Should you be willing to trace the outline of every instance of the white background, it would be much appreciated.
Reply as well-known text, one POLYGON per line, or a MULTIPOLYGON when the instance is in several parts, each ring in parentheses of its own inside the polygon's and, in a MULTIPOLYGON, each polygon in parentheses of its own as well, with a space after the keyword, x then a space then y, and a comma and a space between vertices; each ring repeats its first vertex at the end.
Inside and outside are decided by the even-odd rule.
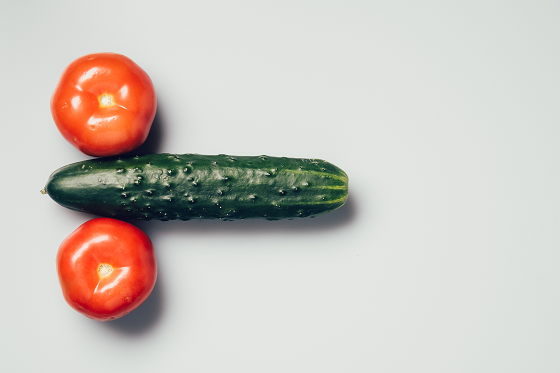
POLYGON ((322 372, 560 372, 560 3, 554 0, 414 1, 86 1, 0 1, 0 159, 2 182, 0 301, 0 365, 5 372, 322 372), (154 80, 159 106, 152 133, 141 151, 324 158, 345 170, 350 177, 350 199, 342 209, 314 219, 275 222, 263 221, 148 222, 136 224, 150 235, 158 252, 159 278, 153 294, 140 308, 122 319, 106 323, 95 322, 73 311, 62 299, 55 268, 55 254, 62 239, 93 216, 66 210, 39 193, 51 172, 63 165, 88 158, 68 144, 59 134, 50 116, 49 101, 62 70, 74 59, 85 54, 108 51, 125 54, 139 64, 154 80))

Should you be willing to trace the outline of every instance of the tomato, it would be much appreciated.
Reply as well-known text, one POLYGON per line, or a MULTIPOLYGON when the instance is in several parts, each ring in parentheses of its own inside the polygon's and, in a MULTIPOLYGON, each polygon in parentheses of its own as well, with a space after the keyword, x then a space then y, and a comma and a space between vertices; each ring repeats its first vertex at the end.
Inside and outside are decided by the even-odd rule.
POLYGON ((157 275, 157 265, 152 242, 142 230, 128 223, 119 220, 107 218, 95 218, 81 225, 63 241, 58 251, 56 259, 59 280, 65 300, 75 310, 90 318, 101 321, 113 320, 122 317, 137 308, 150 294, 155 284, 157 275))
POLYGON ((51 99, 51 112, 56 126, 65 139, 85 154, 93 156, 108 156, 121 154, 136 149, 147 139, 156 112, 157 102, 154 88, 149 75, 128 57, 113 53, 89 54, 72 62, 63 73, 51 99))

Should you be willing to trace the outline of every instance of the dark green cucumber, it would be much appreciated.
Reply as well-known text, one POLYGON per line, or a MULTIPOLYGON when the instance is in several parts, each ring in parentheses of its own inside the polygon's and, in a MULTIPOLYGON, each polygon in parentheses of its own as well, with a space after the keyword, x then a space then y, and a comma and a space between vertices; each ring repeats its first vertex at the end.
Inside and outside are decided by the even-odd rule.
POLYGON ((139 156, 102 158, 73 163, 57 170, 50 177, 44 190, 54 201, 67 208, 120 219, 156 220, 224 219, 264 218, 272 220, 314 216, 334 210, 345 203, 348 193, 348 177, 341 169, 323 160, 255 156, 149 154, 139 156))

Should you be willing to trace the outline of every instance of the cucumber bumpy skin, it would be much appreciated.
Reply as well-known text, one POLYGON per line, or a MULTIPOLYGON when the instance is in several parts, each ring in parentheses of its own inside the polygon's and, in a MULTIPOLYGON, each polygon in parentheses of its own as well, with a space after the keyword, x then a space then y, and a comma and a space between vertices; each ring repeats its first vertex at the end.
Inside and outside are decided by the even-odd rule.
POLYGON ((339 168, 323 160, 262 156, 240 156, 183 154, 148 154, 140 156, 101 158, 74 163, 60 168, 51 175, 43 191, 59 204, 70 209, 118 219, 157 220, 219 219, 226 220, 254 218, 263 218, 271 220, 311 217, 337 209, 346 202, 348 194, 348 176, 339 168))

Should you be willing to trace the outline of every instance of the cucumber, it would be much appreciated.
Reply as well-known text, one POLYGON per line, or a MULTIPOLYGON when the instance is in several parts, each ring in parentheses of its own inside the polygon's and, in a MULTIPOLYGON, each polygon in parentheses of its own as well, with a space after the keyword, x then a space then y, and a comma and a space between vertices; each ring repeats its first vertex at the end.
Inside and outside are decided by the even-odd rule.
POLYGON ((42 192, 47 194, 57 203, 67 208, 112 218, 143 220, 237 219, 260 218, 271 220, 311 217, 337 209, 346 202, 348 194, 348 176, 339 168, 323 160, 262 156, 238 156, 186 154, 149 154, 139 156, 100 158, 75 163, 62 167, 52 174, 42 192))

